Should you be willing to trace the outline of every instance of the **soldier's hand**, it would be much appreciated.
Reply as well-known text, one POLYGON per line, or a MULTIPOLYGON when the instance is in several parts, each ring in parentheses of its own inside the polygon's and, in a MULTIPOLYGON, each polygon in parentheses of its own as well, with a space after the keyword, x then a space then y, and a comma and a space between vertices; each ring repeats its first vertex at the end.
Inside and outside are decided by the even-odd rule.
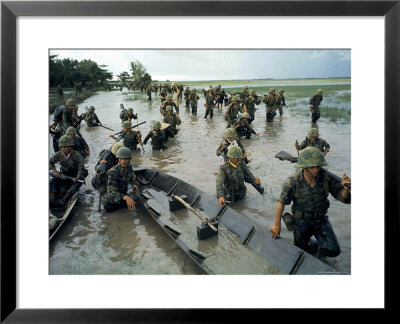
POLYGON ((227 144, 227 142, 225 140, 223 141, 221 147, 222 145, 222 149, 224 149, 227 144))
MULTIPOLYGON (((139 190, 138 186, 133 184, 132 187, 132 189, 136 191, 138 194, 139 190)), ((136 178, 135 174, 133 177, 136 178)))
POLYGON ((73 178, 72 181, 75 182, 79 179, 76 178, 73 178))
POLYGON ((278 238, 280 234, 281 228, 280 224, 278 225, 279 224, 274 224, 271 228, 270 230, 272 234, 272 236, 274 239, 278 238))
POLYGON ((240 124, 237 124, 235 127, 236 130, 239 126, 240 128, 240 124))
POLYGON ((254 134, 257 136, 260 136, 259 133, 254 134))
POLYGON ((126 201, 128 209, 130 210, 134 210, 135 208, 135 204, 134 200, 130 197, 128 196, 124 196, 123 199, 124 200, 126 201))
POLYGON ((247 157, 247 153, 245 153, 247 152, 243 153, 242 158, 246 158, 247 157))
POLYGON ((323 154, 325 157, 328 152, 326 151, 325 151, 324 150, 323 154))
POLYGON ((218 201, 217 206, 219 207, 223 205, 225 205, 225 201, 224 197, 220 197, 218 201))
POLYGON ((342 177, 342 179, 341 184, 345 187, 343 188, 349 190, 349 188, 344 185, 347 184, 351 184, 351 182, 350 178, 347 177, 347 176, 345 172, 342 177))
POLYGON ((112 138, 114 137, 113 134, 110 134, 109 137, 112 138))
POLYGON ((262 184, 261 183, 259 178, 258 177, 255 179, 255 183, 258 185, 262 184))
POLYGON ((138 143, 142 146, 144 145, 143 142, 138 143))
POLYGON ((60 174, 57 170, 53 170, 53 174, 55 177, 59 177, 60 174))
POLYGON ((296 148, 297 150, 299 146, 299 144, 297 140, 296 140, 295 144, 294 144, 296 148))

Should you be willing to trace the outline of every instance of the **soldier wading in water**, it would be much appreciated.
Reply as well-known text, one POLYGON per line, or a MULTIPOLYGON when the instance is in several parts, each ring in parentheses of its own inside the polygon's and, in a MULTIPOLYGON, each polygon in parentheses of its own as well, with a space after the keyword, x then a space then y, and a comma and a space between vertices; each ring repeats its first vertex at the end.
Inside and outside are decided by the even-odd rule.
POLYGON ((329 193, 336 199, 346 204, 350 204, 351 200, 349 189, 344 185, 351 183, 350 179, 344 173, 341 182, 329 177, 327 173, 320 167, 326 165, 325 159, 322 153, 319 149, 312 147, 307 147, 299 153, 298 166, 302 169, 293 176, 289 177, 283 185, 281 194, 278 200, 276 209, 275 222, 271 229, 272 237, 276 238, 280 235, 281 227, 281 218, 284 210, 284 206, 290 204, 293 200, 292 211, 293 217, 289 214, 284 214, 284 220, 289 230, 293 229, 294 237, 294 244, 300 248, 316 256, 324 256, 335 257, 340 254, 340 247, 337 239, 332 227, 326 214, 330 205, 328 198, 329 193), (310 239, 313 235, 317 241, 310 239))
POLYGON ((296 139, 295 146, 298 151, 303 149, 307 147, 315 147, 321 150, 322 151, 324 156, 328 153, 330 149, 330 145, 323 139, 319 138, 319 134, 318 129, 314 128, 311 128, 308 132, 308 137, 299 145, 298 141, 296 139))
POLYGON ((238 146, 230 146, 227 154, 228 160, 225 164, 221 165, 217 175, 216 186, 218 201, 217 205, 221 206, 228 202, 232 202, 240 200, 244 198, 246 194, 246 187, 244 184, 245 180, 253 182, 259 185, 261 184, 260 180, 251 173, 244 161, 242 161, 242 149, 238 146))
POLYGON ((323 96, 323 91, 322 89, 318 89, 315 95, 309 100, 310 108, 309 108, 312 114, 311 116, 312 122, 312 123, 316 123, 316 122, 320 117, 320 110, 319 106, 323 99, 322 94, 323 96))

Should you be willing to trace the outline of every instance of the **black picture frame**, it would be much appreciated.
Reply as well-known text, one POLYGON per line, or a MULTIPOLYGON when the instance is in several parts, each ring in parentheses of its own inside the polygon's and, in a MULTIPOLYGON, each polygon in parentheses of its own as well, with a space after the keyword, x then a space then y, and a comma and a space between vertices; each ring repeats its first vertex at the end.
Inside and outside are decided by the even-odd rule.
MULTIPOLYGON (((233 322, 250 311, 253 319, 258 315, 266 317, 265 310, 218 309, 213 311, 188 309, 58 309, 16 309, 16 178, 16 97, 16 20, 18 16, 185 16, 189 15, 206 16, 384 16, 385 20, 385 161, 385 197, 384 201, 385 219, 385 310, 393 310, 396 300, 392 297, 399 282, 395 267, 391 265, 399 254, 393 239, 399 237, 399 218, 398 213, 400 205, 399 194, 399 152, 400 64, 400 0, 392 1, 290 1, 134 1, 116 2, 112 1, 96 2, 74 2, 44 1, 40 2, 6 1, 1 3, 1 239, 1 322, 12 323, 59 323, 116 322, 120 323, 131 322, 168 322, 183 323, 206 322, 233 322)), ((382 189, 374 186, 374 166, 370 166, 371 194, 382 189)), ((374 109, 374 113, 383 113, 374 109)), ((382 99, 378 93, 377 98, 382 99)))

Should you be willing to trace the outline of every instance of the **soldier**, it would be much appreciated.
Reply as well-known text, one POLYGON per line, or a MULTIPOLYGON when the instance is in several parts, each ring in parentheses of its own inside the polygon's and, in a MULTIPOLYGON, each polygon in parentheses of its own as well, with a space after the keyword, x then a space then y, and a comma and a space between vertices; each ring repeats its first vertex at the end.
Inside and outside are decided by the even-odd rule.
POLYGON ((314 147, 318 148, 322 152, 325 157, 327 153, 328 153, 330 149, 330 145, 323 139, 319 137, 319 133, 317 128, 312 128, 308 131, 308 135, 303 142, 299 145, 298 141, 296 139, 295 146, 298 151, 303 149, 307 147, 314 147))
POLYGON ((234 128, 230 127, 232 128, 227 128, 225 131, 225 136, 223 140, 216 151, 216 156, 221 156, 221 154, 226 162, 228 160, 227 156, 228 148, 231 146, 238 146, 242 149, 243 154, 241 158, 247 163, 249 162, 247 159, 247 155, 245 150, 241 142, 237 137, 237 134, 234 128))
POLYGON ((215 90, 215 100, 218 109, 221 108, 222 110, 222 105, 224 101, 224 94, 222 94, 221 85, 218 85, 216 89, 215 90))
POLYGON ((274 117, 276 116, 276 111, 277 105, 276 107, 277 97, 275 93, 275 89, 271 88, 268 95, 263 100, 263 101, 266 105, 266 118, 267 122, 272 122, 274 117))
POLYGON ((132 153, 127 147, 122 147, 118 149, 116 156, 118 159, 118 164, 112 167, 107 173, 107 190, 103 202, 104 209, 108 212, 112 212, 122 208, 127 208, 130 210, 135 210, 135 202, 127 193, 129 184, 138 193, 138 187, 132 167, 131 162, 132 153))
POLYGON ((83 179, 87 176, 87 172, 83 164, 83 158, 79 153, 73 150, 73 141, 68 135, 62 135, 58 144, 60 148, 60 151, 56 153, 50 158, 49 165, 50 170, 53 170, 53 176, 50 182, 49 188, 50 190, 50 207, 63 207, 71 196, 76 192, 77 192, 82 184, 78 179, 83 179), (58 163, 62 166, 59 173, 56 169, 55 164, 58 163), (60 174, 73 178, 72 180, 68 179, 61 179, 60 174), (63 196, 57 200, 57 194, 63 196))
POLYGON ((146 146, 147 141, 151 138, 152 140, 151 144, 153 150, 157 150, 166 149, 165 142, 165 134, 163 130, 161 130, 161 124, 159 121, 155 121, 152 126, 153 130, 150 131, 146 137, 143 142, 146 146))
POLYGON ((88 156, 91 154, 87 145, 79 135, 77 137, 77 132, 75 128, 73 127, 69 127, 66 132, 66 136, 67 134, 73 141, 73 150, 79 153, 83 158, 88 156))
POLYGON ((283 106, 287 107, 286 102, 285 104, 284 90, 282 89, 280 89, 277 98, 277 107, 279 112, 280 118, 283 114, 283 110, 282 108, 283 106))
POLYGON ((204 105, 206 110, 204 118, 207 118, 208 115, 210 115, 210 119, 212 119, 213 116, 214 100, 213 90, 211 89, 209 89, 208 93, 206 96, 205 100, 205 104, 204 105))
POLYGON ((193 116, 194 115, 197 115, 197 103, 200 98, 197 94, 196 91, 196 89, 193 89, 192 92, 189 97, 191 107, 193 116))
POLYGON ((132 152, 137 150, 137 146, 138 144, 143 145, 143 143, 141 140, 141 134, 139 130, 136 131, 132 129, 132 125, 130 121, 125 121, 121 123, 123 130, 118 139, 114 135, 110 135, 108 136, 112 138, 115 140, 119 141, 123 139, 123 143, 125 147, 129 148, 132 152))
POLYGON ((257 110, 255 106, 255 105, 259 105, 262 99, 255 95, 255 90, 252 89, 250 92, 250 96, 248 96, 245 100, 243 108, 244 112, 245 110, 249 115, 249 124, 250 124, 254 121, 255 117, 255 111, 257 110))
POLYGON ((165 131, 166 141, 170 138, 174 138, 175 136, 178 132, 179 131, 176 126, 181 124, 181 121, 179 117, 179 114, 174 114, 172 113, 172 109, 171 105, 166 107, 167 114, 164 118, 162 122, 170 124, 165 131))
POLYGON ((63 94, 63 90, 60 84, 57 87, 56 91, 58 98, 59 102, 60 101, 64 99, 63 94))
POLYGON ((74 82, 75 94, 75 96, 77 96, 79 92, 79 86, 78 82, 74 82))
POLYGON ((85 120, 87 124, 88 127, 98 126, 98 124, 102 125, 100 121, 94 111, 95 111, 95 107, 94 106, 90 106, 89 110, 86 114, 85 116, 85 120))
POLYGON ((317 256, 325 256, 334 257, 340 255, 340 247, 338 241, 327 216, 327 211, 330 205, 328 198, 329 193, 336 199, 346 204, 350 204, 351 200, 349 189, 345 184, 351 184, 350 180, 344 173, 341 182, 330 177, 321 166, 326 166, 326 161, 320 150, 311 146, 300 151, 298 165, 301 169, 292 176, 288 178, 282 187, 282 191, 277 204, 274 224, 271 228, 272 237, 276 238, 279 236, 281 228, 281 218, 284 210, 284 206, 290 204, 293 200, 291 221, 287 220, 284 222, 293 227, 294 239, 294 244, 306 251, 317 256), (317 241, 310 240, 313 235, 317 241))
POLYGON ((122 122, 128 120, 128 112, 124 106, 122 102, 120 105, 121 111, 119 116, 122 121, 122 122))
POLYGON ((167 94, 167 92, 165 88, 161 88, 160 91, 159 98, 160 96, 161 103, 162 103, 166 100, 167 94))
POLYGON ((66 101, 66 103, 67 109, 64 109, 62 113, 62 126, 66 129, 69 127, 74 126, 74 121, 80 122, 80 120, 78 117, 73 115, 73 111, 75 106, 74 102, 71 98, 66 101))
POLYGON ((146 95, 147 93, 148 99, 146 100, 150 101, 152 100, 151 95, 152 89, 151 85, 149 85, 146 90, 146 95))
POLYGON ((229 98, 227 103, 228 105, 232 103, 232 99, 235 97, 237 97, 237 92, 235 91, 231 93, 231 97, 229 98))
POLYGON ((189 89, 189 87, 187 87, 184 93, 185 103, 185 107, 188 108, 189 106, 189 102, 190 102, 189 98, 191 93, 189 89))
POLYGON ((244 112, 238 122, 235 123, 235 129, 239 138, 245 136, 246 136, 246 139, 250 139, 251 138, 251 134, 256 134, 254 135, 259 136, 259 134, 254 131, 249 122, 249 114, 246 112, 244 112))
POLYGON ((244 92, 240 93, 240 97, 241 105, 243 106, 245 105, 245 101, 248 96, 249 98, 248 86, 245 86, 243 91, 244 92))
POLYGON ((232 98, 232 103, 228 105, 228 106, 225 111, 225 118, 227 122, 227 124, 226 128, 228 128, 235 125, 235 124, 237 120, 238 114, 240 110, 240 105, 239 101, 237 97, 233 97, 235 98, 232 98))
POLYGON ((220 206, 225 205, 226 202, 234 202, 243 199, 246 194, 246 187, 244 184, 245 180, 254 182, 260 186, 260 179, 255 177, 250 171, 246 165, 242 160, 242 149, 238 146, 231 146, 227 153, 228 159, 225 164, 221 165, 217 175, 216 186, 218 201, 217 205, 220 206))
POLYGON ((322 94, 323 96, 323 91, 322 89, 318 89, 316 93, 313 97, 311 97, 309 101, 310 107, 311 108, 309 108, 312 114, 311 116, 312 120, 312 123, 316 123, 316 122, 320 117, 320 103, 321 103, 323 99, 322 94))
POLYGON ((132 121, 132 119, 138 119, 138 117, 137 112, 135 115, 133 112, 133 108, 128 108, 127 113, 127 119, 128 121, 132 121))
POLYGON ((166 100, 161 104, 160 109, 161 114, 165 117, 167 113, 166 112, 166 107, 168 106, 172 106, 170 107, 175 108, 175 112, 178 113, 179 113, 179 109, 176 105, 175 102, 172 101, 172 97, 169 95, 167 95, 166 100))

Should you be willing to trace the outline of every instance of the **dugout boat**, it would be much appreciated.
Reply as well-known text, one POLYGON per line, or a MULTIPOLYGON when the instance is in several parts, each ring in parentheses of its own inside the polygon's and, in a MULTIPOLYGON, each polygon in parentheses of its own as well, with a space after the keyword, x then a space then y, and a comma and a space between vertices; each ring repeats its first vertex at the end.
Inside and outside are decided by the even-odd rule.
POLYGON ((140 200, 148 212, 163 230, 208 274, 250 273, 255 274, 334 274, 338 272, 330 266, 297 247, 287 240, 281 238, 277 239, 272 238, 270 231, 227 206, 217 207, 217 199, 181 180, 167 174, 150 169, 138 167, 133 167, 138 181, 141 185, 140 200), (192 213, 200 213, 212 226, 217 228, 217 233, 203 221, 194 222, 196 216, 192 213))

